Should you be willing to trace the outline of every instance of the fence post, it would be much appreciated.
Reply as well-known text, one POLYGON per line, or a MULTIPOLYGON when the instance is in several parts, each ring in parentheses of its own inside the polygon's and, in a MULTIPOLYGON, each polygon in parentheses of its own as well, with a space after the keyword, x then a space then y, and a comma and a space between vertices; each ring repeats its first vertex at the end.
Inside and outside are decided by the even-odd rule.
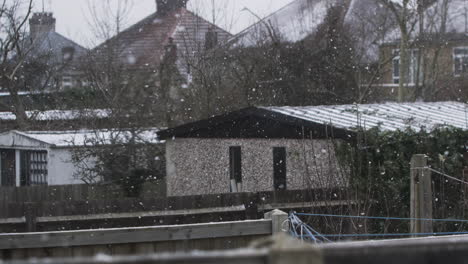
MULTIPOLYGON (((431 219, 433 218, 432 213, 433 213, 432 206, 432 187, 431 172, 427 166, 427 157, 421 154, 413 155, 411 162, 411 169, 410 176, 411 174, 410 199, 410 218, 420 218, 431 219)), ((411 220, 410 227, 410 233, 433 233, 433 226, 432 221, 423 221, 411 220)))
POLYGON ((280 210, 276 209, 275 210, 268 212, 264 214, 265 219, 271 219, 272 221, 272 233, 273 235, 284 232, 282 227, 287 227, 287 226, 283 224, 288 220, 288 214, 280 210))
POLYGON ((25 203, 24 207, 25 209, 26 229, 27 232, 35 232, 37 231, 36 222, 37 212, 35 207, 33 203, 25 203))
POLYGON ((308 243, 304 243, 285 234, 281 234, 271 238, 273 239, 268 258, 268 264, 288 264, 292 263, 297 264, 323 264, 324 262, 323 254, 322 250, 308 243))

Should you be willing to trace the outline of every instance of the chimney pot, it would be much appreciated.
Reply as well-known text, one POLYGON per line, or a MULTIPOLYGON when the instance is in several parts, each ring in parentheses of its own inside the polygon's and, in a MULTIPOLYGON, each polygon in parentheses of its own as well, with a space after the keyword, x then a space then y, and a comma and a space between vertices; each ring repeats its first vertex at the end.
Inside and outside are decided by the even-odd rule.
POLYGON ((157 12, 157 14, 162 15, 166 15, 170 12, 177 10, 181 8, 186 8, 188 0, 156 0, 157 12))
POLYGON ((35 39, 38 35, 49 32, 55 32, 56 28, 56 19, 54 18, 52 13, 44 12, 40 12, 38 13, 34 13, 30 19, 29 21, 31 38, 35 39))

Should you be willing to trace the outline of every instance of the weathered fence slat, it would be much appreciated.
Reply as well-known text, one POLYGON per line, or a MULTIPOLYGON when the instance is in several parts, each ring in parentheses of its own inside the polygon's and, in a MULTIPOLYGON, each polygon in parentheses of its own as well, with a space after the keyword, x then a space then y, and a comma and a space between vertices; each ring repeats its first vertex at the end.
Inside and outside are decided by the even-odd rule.
MULTIPOLYGON (((124 197, 124 193, 119 186, 113 185, 96 185, 76 184, 74 185, 50 186, 38 186, 16 187, 0 187, 0 198, 3 203, 21 203, 42 201, 43 202, 66 201, 68 202, 75 201, 98 200, 107 199, 118 199, 124 197)), ((159 181, 147 182, 143 186, 141 197, 151 198, 158 197, 166 197, 166 188, 164 179, 159 181)))
POLYGON ((240 206, 220 207, 210 208, 190 209, 182 210, 160 211, 139 212, 131 213, 112 213, 106 214, 84 215, 59 216, 45 217, 38 217, 36 221, 39 223, 58 222, 80 221, 99 220, 109 219, 132 218, 156 217, 173 216, 185 216, 203 214, 217 213, 240 212, 245 211, 245 206, 241 205, 240 206))
POLYGON ((103 229, 95 230, 69 231, 16 234, 10 234, 0 235, 0 249, 42 248, 94 245, 105 245, 148 242, 211 238, 244 236, 257 235, 267 235, 272 233, 272 220, 250 220, 246 221, 228 222, 171 226, 165 226, 134 228, 103 229))

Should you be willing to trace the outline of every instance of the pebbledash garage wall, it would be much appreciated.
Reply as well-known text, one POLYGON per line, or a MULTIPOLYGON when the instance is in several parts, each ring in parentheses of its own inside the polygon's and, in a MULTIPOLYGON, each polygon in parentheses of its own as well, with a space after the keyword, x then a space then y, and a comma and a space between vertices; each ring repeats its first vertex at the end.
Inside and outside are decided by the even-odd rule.
POLYGON ((286 190, 298 190, 316 188, 341 187, 346 185, 345 176, 339 168, 334 154, 334 150, 331 141, 325 140, 270 139, 210 139, 188 138, 178 138, 166 141, 166 154, 167 192, 169 196, 195 195, 225 193, 231 192, 230 159, 230 147, 240 147, 241 157, 242 183, 237 191, 249 192, 274 191, 274 167, 273 148, 277 147, 286 149, 286 190))

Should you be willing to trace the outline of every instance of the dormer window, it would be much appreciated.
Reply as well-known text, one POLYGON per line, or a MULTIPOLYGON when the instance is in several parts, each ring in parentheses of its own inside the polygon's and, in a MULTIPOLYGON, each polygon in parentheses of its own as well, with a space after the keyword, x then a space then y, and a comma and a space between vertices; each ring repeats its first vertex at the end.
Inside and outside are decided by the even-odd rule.
POLYGON ((63 48, 62 49, 62 58, 64 63, 69 62, 73 60, 74 59, 75 49, 74 47, 65 47, 63 48))

